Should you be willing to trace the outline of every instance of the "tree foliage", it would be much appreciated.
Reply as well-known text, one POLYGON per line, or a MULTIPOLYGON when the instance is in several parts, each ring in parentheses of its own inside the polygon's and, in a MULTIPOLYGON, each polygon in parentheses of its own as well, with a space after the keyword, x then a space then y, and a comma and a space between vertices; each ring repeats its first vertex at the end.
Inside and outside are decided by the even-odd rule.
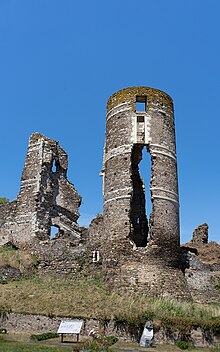
POLYGON ((5 197, 0 197, 0 205, 6 204, 9 203, 9 199, 5 197))

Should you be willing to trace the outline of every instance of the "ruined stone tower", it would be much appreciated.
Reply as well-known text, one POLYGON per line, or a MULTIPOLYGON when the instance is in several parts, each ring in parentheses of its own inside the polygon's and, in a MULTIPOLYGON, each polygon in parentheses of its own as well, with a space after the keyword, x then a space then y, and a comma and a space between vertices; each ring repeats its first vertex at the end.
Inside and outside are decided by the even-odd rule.
POLYGON ((111 96, 107 104, 106 131, 106 139, 102 174, 103 178, 104 208, 104 221, 105 235, 103 252, 106 275, 110 281, 117 282, 142 283, 156 287, 157 276, 160 271, 159 267, 179 268, 179 206, 174 121, 172 100, 169 95, 159 90, 146 87, 133 87, 121 90, 111 96), (139 163, 142 158, 142 152, 145 147, 151 158, 151 174, 150 185, 145 185, 150 188, 152 207, 151 218, 147 220, 145 205, 145 187, 139 172, 139 163), (152 274, 156 278, 152 281, 152 274))
POLYGON ((78 211, 81 202, 81 198, 75 189, 72 183, 67 180, 68 157, 66 153, 57 142, 38 133, 35 133, 30 136, 28 150, 22 175, 20 191, 16 200, 1 207, 0 218, 0 245, 10 241, 19 245, 22 244, 32 243, 33 241, 46 240, 50 238, 51 228, 53 226, 57 228, 58 236, 63 236, 67 237, 76 236, 80 237, 78 230, 77 220, 79 216, 78 211))

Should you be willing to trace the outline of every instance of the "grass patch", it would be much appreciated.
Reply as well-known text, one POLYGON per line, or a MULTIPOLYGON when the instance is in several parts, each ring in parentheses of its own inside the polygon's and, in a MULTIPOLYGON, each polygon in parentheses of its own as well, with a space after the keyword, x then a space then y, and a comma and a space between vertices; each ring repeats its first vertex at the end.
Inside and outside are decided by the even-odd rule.
POLYGON ((0 340, 0 351, 3 352, 48 352, 68 352, 72 351, 72 347, 66 347, 42 346, 38 346, 27 344, 21 344, 17 342, 13 342, 3 341, 0 340))
MULTIPOLYGON (((138 343, 133 342, 129 343, 125 342, 117 342, 112 348, 114 351, 114 348, 118 348, 124 350, 124 351, 128 350, 133 351, 140 351, 145 352, 149 351, 160 352, 180 352, 181 350, 180 348, 175 345, 167 344, 163 344, 155 345, 152 347, 148 348, 139 346, 138 343)), ((189 351, 196 352, 209 352, 213 350, 207 347, 196 347, 192 349, 188 349, 189 351)), ((217 351, 218 350, 214 351, 217 352, 217 351)))
POLYGON ((145 322, 150 319, 158 320, 160 325, 166 326, 172 331, 177 327, 183 331, 193 326, 199 326, 204 330, 210 330, 216 333, 220 332, 220 305, 201 305, 193 303, 174 301, 176 300, 155 299, 147 298, 139 295, 125 293, 122 295, 117 292, 111 291, 105 286, 101 280, 87 279, 65 280, 53 280, 34 279, 30 280, 25 280, 13 281, 1 286, 1 298, 0 305, 9 307, 6 309, 19 313, 27 313, 47 315, 51 317, 56 316, 61 316, 83 318, 95 318, 100 320, 104 323, 114 319, 116 325, 127 323, 134 327, 138 327, 142 328, 145 322))
MULTIPOLYGON (((111 345, 107 339, 100 339, 92 341, 85 341, 78 343, 73 343, 69 342, 64 346, 57 346, 61 343, 58 339, 47 341, 43 342, 30 343, 28 335, 19 334, 8 334, 8 336, 0 337, 0 352, 33 352, 37 351, 46 352, 62 352, 73 351, 77 352, 80 351, 89 352, 93 351, 93 352, 102 350, 104 352, 109 352, 114 351, 114 349, 118 348, 124 351, 129 350, 135 351, 139 350, 144 352, 148 351, 149 348, 140 347, 137 342, 123 342, 119 341, 110 348, 107 346, 111 345)), ((177 352, 181 350, 175 345, 163 344, 160 345, 156 345, 149 349, 156 352, 177 352)), ((208 352, 210 351, 215 352, 219 351, 217 344, 215 347, 209 348, 196 348, 192 351, 197 352, 208 352)))
POLYGON ((38 263, 37 257, 28 253, 25 251, 18 249, 17 250, 11 247, 1 247, 0 250, 0 267, 8 267, 6 266, 12 267, 18 269, 21 273, 22 274, 26 274, 31 271, 32 272, 37 267, 38 263))

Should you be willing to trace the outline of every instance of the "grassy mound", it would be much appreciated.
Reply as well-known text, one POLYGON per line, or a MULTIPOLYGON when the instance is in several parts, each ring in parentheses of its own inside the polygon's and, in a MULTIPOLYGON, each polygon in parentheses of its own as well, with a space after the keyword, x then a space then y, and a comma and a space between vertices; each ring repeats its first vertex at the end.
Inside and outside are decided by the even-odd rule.
POLYGON ((155 299, 143 297, 137 294, 123 294, 123 296, 117 292, 111 291, 103 284, 101 280, 77 279, 73 280, 53 280, 34 279, 30 280, 24 280, 12 281, 0 286, 1 295, 0 304, 4 309, 19 313, 25 313, 40 314, 50 316, 59 316, 89 318, 95 318, 106 322, 113 319, 117 324, 127 323, 134 326, 142 326, 149 319, 153 319, 160 324, 170 327, 178 326, 180 328, 196 326, 200 326, 203 330, 210 329, 215 333, 220 332, 220 304, 204 305, 186 302, 181 302, 173 300, 155 299))

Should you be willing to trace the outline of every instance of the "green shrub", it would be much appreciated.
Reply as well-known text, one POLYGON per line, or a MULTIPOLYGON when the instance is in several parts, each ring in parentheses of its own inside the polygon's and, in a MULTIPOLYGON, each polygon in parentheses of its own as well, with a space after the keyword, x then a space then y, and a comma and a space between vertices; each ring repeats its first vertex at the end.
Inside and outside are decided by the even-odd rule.
POLYGON ((188 348, 192 347, 190 343, 185 341, 178 341, 176 344, 177 347, 183 350, 190 349, 188 348))
POLYGON ((217 285, 216 283, 214 287, 216 288, 216 290, 220 291, 220 283, 217 283, 217 285))
POLYGON ((207 321, 202 322, 200 323, 200 327, 201 327, 203 331, 210 331, 216 335, 219 335, 220 333, 220 321, 219 317, 213 317, 213 318, 207 321))
POLYGON ((37 341, 41 341, 53 338, 59 337, 60 336, 56 333, 50 332, 41 334, 34 335, 34 334, 30 336, 30 339, 33 340, 37 341))
POLYGON ((92 342, 88 342, 83 345, 81 349, 81 351, 88 352, 86 351, 91 352, 91 351, 94 352, 99 352, 100 350, 100 346, 98 342, 96 341, 90 341, 92 342))
POLYGON ((115 344, 118 340, 118 338, 114 336, 108 336, 106 339, 109 345, 111 345, 115 344))
POLYGON ((0 197, 0 205, 3 205, 9 203, 9 199, 5 197, 0 197))

